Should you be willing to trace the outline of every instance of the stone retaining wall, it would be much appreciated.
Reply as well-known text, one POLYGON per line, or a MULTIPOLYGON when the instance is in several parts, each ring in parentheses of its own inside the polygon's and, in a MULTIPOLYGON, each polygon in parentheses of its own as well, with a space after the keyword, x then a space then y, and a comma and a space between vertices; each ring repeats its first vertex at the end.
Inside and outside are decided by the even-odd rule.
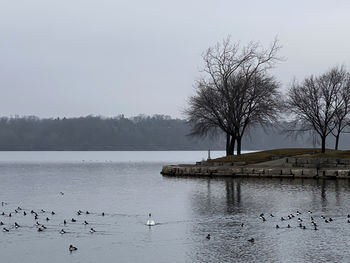
MULTIPOLYGON (((309 158, 304 156, 302 157, 285 157, 280 159, 282 163, 278 166, 286 167, 309 168, 314 168, 318 169, 323 168, 350 169, 350 159, 345 159, 323 158, 309 158)), ((230 167, 235 166, 243 166, 247 164, 244 162, 213 162, 203 161, 195 163, 198 166, 213 166, 218 167, 222 166, 226 167, 226 166, 230 167)), ((278 159, 273 159, 276 160, 278 159)))
POLYGON ((305 168, 307 167, 299 168, 294 168, 276 167, 270 168, 262 167, 264 168, 254 167, 217 166, 179 165, 167 165, 162 168, 161 174, 165 176, 191 176, 198 177, 202 176, 225 177, 225 176, 232 177, 266 177, 289 178, 329 178, 327 179, 345 178, 350 179, 350 169, 327 169, 305 168))
POLYGON ((317 158, 297 157, 290 157, 285 159, 287 164, 288 163, 290 164, 294 167, 313 168, 338 168, 342 169, 346 168, 350 169, 350 159, 344 159, 324 158, 317 158))

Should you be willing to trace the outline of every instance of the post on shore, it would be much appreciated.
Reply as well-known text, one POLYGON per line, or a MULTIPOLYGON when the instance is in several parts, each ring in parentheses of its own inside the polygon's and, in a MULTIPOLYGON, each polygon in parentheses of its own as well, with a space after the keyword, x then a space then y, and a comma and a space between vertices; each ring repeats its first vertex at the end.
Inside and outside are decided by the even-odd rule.
POLYGON ((207 160, 211 160, 210 153, 210 148, 208 151, 208 156, 207 160))

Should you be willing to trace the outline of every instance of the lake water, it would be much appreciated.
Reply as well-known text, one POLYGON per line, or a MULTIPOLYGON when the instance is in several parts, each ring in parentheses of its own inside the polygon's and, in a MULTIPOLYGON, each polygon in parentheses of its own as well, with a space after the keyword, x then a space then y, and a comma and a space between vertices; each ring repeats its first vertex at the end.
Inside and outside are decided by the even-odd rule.
MULTIPOLYGON (((350 226, 347 216, 350 212, 350 181, 342 181, 236 178, 238 179, 180 178, 162 177, 159 173, 163 164, 178 163, 191 163, 206 158, 207 151, 179 152, 0 152, 0 200, 7 203, 0 207, 0 213, 6 213, 0 219, 9 232, 0 232, 0 262, 172 262, 350 262, 350 226), (38 233, 33 214, 29 211, 33 209, 38 213, 38 221, 48 228, 38 233), (157 224, 151 228, 145 225, 150 211, 157 224), (70 244, 79 248, 72 254, 67 250, 70 244), (311 223, 311 215, 318 226, 317 232, 311 223), (78 210, 87 211, 91 214, 76 215, 78 210), (296 217, 282 221, 281 217, 285 218, 292 213, 296 217), (299 228, 298 216, 306 229, 299 228), (333 218, 328 224, 321 216, 333 218), (264 212, 265 222, 258 216, 264 212), (15 221, 22 227, 15 229, 15 221), (91 227, 95 229, 95 233, 88 232, 91 227), (62 228, 68 233, 59 234, 62 228), (64 218, 69 222, 63 226, 64 218), (22 209, 15 213, 19 205, 22 209), (248 242, 252 237, 256 242, 248 242), (72 217, 76 219, 75 223, 71 222, 72 217), (210 241, 205 237, 211 235, 210 241), (84 225, 85 220, 90 224, 84 225)), ((212 152, 212 157, 221 156, 224 152, 212 152)))

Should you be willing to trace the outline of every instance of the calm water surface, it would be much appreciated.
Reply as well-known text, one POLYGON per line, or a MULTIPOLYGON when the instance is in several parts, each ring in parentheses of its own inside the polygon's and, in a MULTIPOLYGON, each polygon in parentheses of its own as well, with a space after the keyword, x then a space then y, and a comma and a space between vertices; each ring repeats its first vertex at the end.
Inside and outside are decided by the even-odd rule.
MULTIPOLYGON (((159 173, 163 164, 193 162, 205 158, 207 152, 191 152, 0 152, 0 200, 8 204, 0 207, 0 213, 5 212, 6 216, 0 216, 1 220, 10 231, 0 233, 0 262, 350 262, 350 224, 346 216, 350 213, 350 181, 255 179, 188 179, 162 177, 159 173), (44 232, 37 232, 34 216, 29 213, 33 209, 39 213, 38 221, 48 227, 44 232), (145 225, 150 211, 157 225, 151 228, 145 225), (297 210, 303 213, 290 220, 281 221, 280 217, 286 217, 292 212, 295 216, 297 210), (79 250, 71 254, 67 249, 70 244, 77 246, 79 250), (310 222, 311 215, 320 229, 315 232, 310 222), (17 215, 14 211, 19 205, 28 213, 25 217, 22 210, 17 215), (298 227, 297 217, 302 219, 305 230, 298 227), (91 213, 78 216, 76 212, 80 209, 91 213), (265 213, 266 223, 259 217, 260 213, 265 213), (321 216, 334 219, 329 224, 321 216), (13 227, 15 221, 22 226, 17 229, 13 227), (94 234, 89 233, 90 226, 96 230, 94 234), (72 217, 78 220, 75 224, 69 221, 72 217), (67 233, 62 235, 58 232, 63 228, 67 233), (249 238, 255 238, 255 243, 247 242, 249 238), (67 226, 62 226, 65 218, 68 222, 67 226), (89 222, 88 226, 83 225, 84 220, 89 222), (205 239, 210 232, 211 240, 205 239), (52 209, 57 214, 51 215, 52 209), (276 223, 281 227, 276 229, 276 223), (7 216, 11 211, 12 217, 7 216), (38 212, 43 209, 47 212, 38 212)), ((212 152, 213 157, 222 155, 222 152, 212 152)))

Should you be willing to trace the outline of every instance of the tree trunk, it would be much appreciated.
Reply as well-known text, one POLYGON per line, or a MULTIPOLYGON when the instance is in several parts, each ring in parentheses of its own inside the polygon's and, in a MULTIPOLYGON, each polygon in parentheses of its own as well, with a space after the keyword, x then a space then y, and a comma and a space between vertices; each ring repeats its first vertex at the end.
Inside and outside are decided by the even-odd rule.
POLYGON ((241 153, 241 136, 237 136, 236 140, 237 138, 237 155, 240 155, 241 153))
POLYGON ((338 150, 339 142, 340 133, 339 131, 335 137, 336 141, 335 142, 335 150, 338 150))
POLYGON ((321 146, 321 152, 324 153, 325 153, 326 138, 326 136, 321 136, 322 143, 321 146))
POLYGON ((229 147, 229 151, 230 155, 234 155, 234 151, 236 138, 233 136, 232 135, 229 147))
POLYGON ((229 154, 230 152, 230 136, 227 132, 226 135, 226 156, 231 155, 229 154))
POLYGON ((234 155, 234 149, 235 141, 235 137, 228 134, 226 134, 226 156, 230 155, 234 155))

